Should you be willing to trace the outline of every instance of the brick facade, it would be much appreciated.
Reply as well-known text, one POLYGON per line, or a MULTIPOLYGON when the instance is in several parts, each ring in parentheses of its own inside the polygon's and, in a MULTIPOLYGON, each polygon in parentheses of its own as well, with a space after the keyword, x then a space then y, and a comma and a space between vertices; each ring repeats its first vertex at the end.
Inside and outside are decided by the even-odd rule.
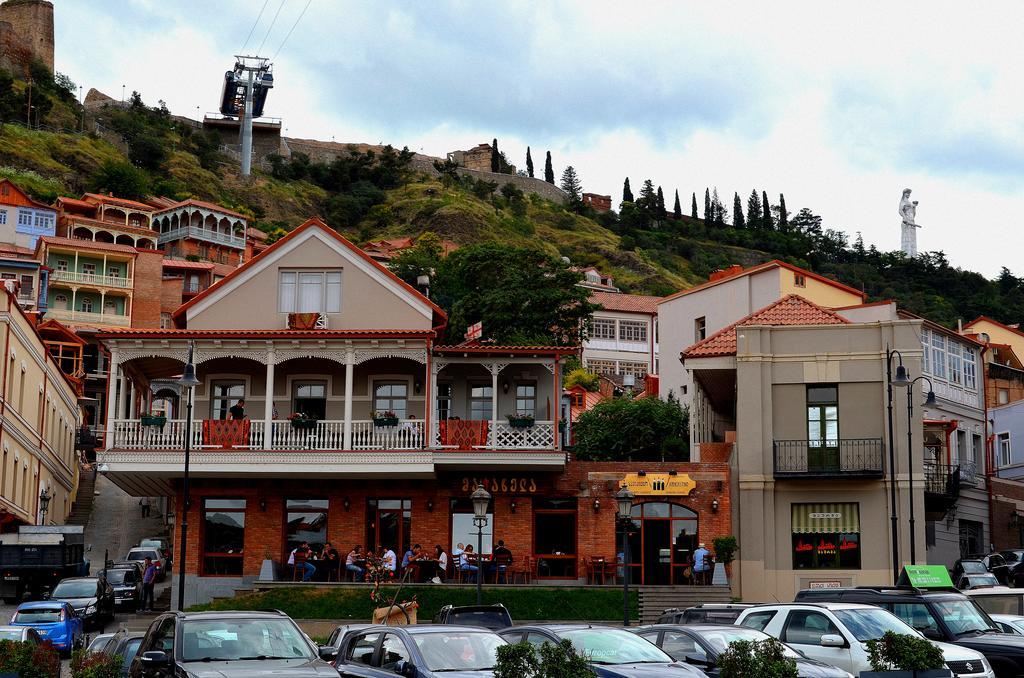
MULTIPOLYGON (((468 498, 476 481, 471 471, 422 480, 372 480, 344 479, 289 481, 229 479, 193 479, 186 565, 188 573, 197 572, 203 528, 201 512, 204 498, 246 498, 243 576, 258 576, 263 559, 269 558, 282 563, 287 557, 284 545, 285 499, 328 498, 328 539, 343 554, 356 544, 366 545, 368 521, 367 502, 369 498, 411 499, 412 503, 410 543, 419 543, 428 549, 439 543, 448 552, 451 539, 451 498, 468 498)), ((534 553, 533 498, 577 498, 577 577, 585 577, 582 560, 587 554, 613 558, 619 550, 616 540, 616 504, 614 495, 624 474, 643 470, 649 473, 676 471, 694 478, 697 487, 686 497, 637 497, 635 502, 664 501, 681 504, 697 512, 699 538, 710 547, 715 537, 730 535, 729 467, 727 463, 644 463, 570 462, 563 473, 520 472, 491 474, 478 479, 493 487, 494 540, 502 539, 517 557, 534 553), (535 481, 535 490, 517 494, 508 491, 512 477, 535 481), (717 511, 711 507, 714 499, 718 501, 717 511), (593 508, 595 499, 601 503, 598 509, 593 508)), ((181 508, 180 492, 176 501, 179 516, 181 508)))
POLYGON ((991 507, 991 520, 990 525, 992 542, 996 551, 1006 549, 1024 548, 1024 483, 999 478, 991 475, 989 479, 992 500, 991 507))
POLYGON ((583 193, 582 198, 584 204, 589 206, 598 212, 607 212, 611 210, 612 206, 612 199, 610 195, 603 195, 591 193, 583 193))
POLYGON ((159 328, 160 324, 163 252, 157 250, 137 249, 133 282, 134 286, 132 300, 132 316, 131 323, 133 328, 159 328))

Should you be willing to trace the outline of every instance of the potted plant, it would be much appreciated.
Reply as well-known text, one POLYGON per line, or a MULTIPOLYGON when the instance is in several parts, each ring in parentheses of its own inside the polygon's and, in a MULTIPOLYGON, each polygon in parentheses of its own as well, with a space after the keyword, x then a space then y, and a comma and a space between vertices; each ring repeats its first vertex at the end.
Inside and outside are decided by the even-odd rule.
POLYGON ((942 650, 930 641, 921 637, 888 631, 879 639, 868 641, 869 661, 873 670, 860 673, 861 678, 950 678, 954 675, 945 665, 942 650))
POLYGON ((297 412, 290 415, 288 418, 293 428, 303 430, 309 430, 314 429, 317 423, 317 420, 301 412, 297 412))
POLYGON ((526 413, 518 413, 507 415, 507 417, 509 424, 512 428, 524 429, 534 426, 535 420, 533 415, 526 413))
MULTIPOLYGON (((777 639, 771 638, 761 641, 739 641, 731 643, 717 658, 717 666, 720 678, 747 678, 754 676, 777 678, 797 678, 799 674, 795 660, 786 656, 784 646, 777 639)), ((707 661, 696 657, 687 657, 687 662, 708 667, 707 661)))
POLYGON ((725 571, 726 577, 728 577, 729 564, 735 560, 735 553, 738 549, 738 544, 735 536, 718 537, 713 540, 713 544, 715 556, 715 565, 716 569, 720 563, 725 571))
POLYGON ((528 643, 508 644, 498 647, 493 672, 494 678, 521 678, 525 676, 536 678, 596 678, 596 674, 586 657, 577 652, 570 640, 563 640, 557 644, 545 643, 538 649, 528 643))
POLYGON ((399 421, 397 414, 393 411, 388 410, 386 411, 374 411, 372 414, 373 422, 376 427, 394 427, 398 425, 399 421))
POLYGON ((158 414, 154 414, 146 412, 141 414, 140 413, 141 425, 145 427, 157 427, 161 428, 165 425, 167 420, 166 416, 158 414))

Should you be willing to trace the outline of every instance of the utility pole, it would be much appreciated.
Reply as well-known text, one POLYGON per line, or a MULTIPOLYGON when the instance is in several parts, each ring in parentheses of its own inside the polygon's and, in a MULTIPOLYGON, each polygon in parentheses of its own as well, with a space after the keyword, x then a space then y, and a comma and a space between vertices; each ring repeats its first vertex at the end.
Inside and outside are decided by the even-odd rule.
POLYGON ((253 95, 253 71, 248 69, 245 96, 245 103, 243 120, 241 128, 241 150, 242 154, 241 163, 241 172, 243 176, 249 176, 251 172, 252 138, 252 133, 253 117, 252 113, 253 95))
MULTIPOLYGON (((260 92, 259 106, 262 110, 262 103, 266 95, 264 90, 273 87, 273 78, 270 74, 271 66, 268 59, 256 56, 237 55, 234 70, 237 84, 234 91, 244 95, 242 99, 242 112, 240 130, 241 160, 241 176, 249 176, 251 172, 253 136, 253 120, 256 115, 256 106, 257 88, 260 92), (238 92, 240 88, 244 93, 238 92), (243 72, 245 75, 242 81, 243 72)), ((230 108, 237 109, 237 98, 230 108)), ((230 113, 222 107, 221 113, 230 113)))

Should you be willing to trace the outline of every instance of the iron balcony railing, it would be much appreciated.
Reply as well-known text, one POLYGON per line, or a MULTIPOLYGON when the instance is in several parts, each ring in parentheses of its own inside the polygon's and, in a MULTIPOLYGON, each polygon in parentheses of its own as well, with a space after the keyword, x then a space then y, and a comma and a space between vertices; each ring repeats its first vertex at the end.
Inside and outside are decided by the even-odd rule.
POLYGON ((952 497, 958 496, 961 477, 959 465, 937 464, 925 462, 924 467, 924 488, 926 494, 941 495, 952 497))
POLYGON ((774 476, 782 478, 799 478, 846 477, 879 478, 884 475, 884 446, 881 438, 865 438, 859 439, 809 440, 774 440, 774 476))

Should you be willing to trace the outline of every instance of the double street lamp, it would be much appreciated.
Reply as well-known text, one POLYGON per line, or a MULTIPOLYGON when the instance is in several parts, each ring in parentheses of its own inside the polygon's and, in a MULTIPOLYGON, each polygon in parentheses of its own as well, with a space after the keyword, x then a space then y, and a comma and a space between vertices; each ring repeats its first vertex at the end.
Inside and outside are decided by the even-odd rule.
POLYGON ((628 531, 632 521, 631 510, 633 505, 634 495, 627 487, 623 486, 615 495, 617 506, 617 520, 619 521, 622 533, 623 601, 623 625, 627 627, 630 625, 629 584, 628 531))
POLYGON ((48 489, 44 486, 39 496, 39 509, 41 517, 40 522, 41 526, 46 524, 46 516, 51 498, 51 495, 48 489))
POLYGON ((194 341, 190 340, 188 347, 188 358, 181 377, 178 382, 184 392, 186 403, 186 415, 184 431, 184 455, 183 496, 181 516, 180 543, 180 555, 178 569, 178 611, 184 611, 185 591, 186 550, 188 523, 188 517, 190 506, 189 466, 190 456, 191 430, 194 388, 200 383, 196 376, 195 366, 193 362, 194 341))
POLYGON ((488 523, 487 517, 492 495, 481 486, 477 486, 471 496, 474 514, 473 522, 478 531, 477 569, 476 574, 477 596, 477 606, 482 605, 482 577, 484 573, 484 564, 482 558, 482 550, 483 529, 488 523))

